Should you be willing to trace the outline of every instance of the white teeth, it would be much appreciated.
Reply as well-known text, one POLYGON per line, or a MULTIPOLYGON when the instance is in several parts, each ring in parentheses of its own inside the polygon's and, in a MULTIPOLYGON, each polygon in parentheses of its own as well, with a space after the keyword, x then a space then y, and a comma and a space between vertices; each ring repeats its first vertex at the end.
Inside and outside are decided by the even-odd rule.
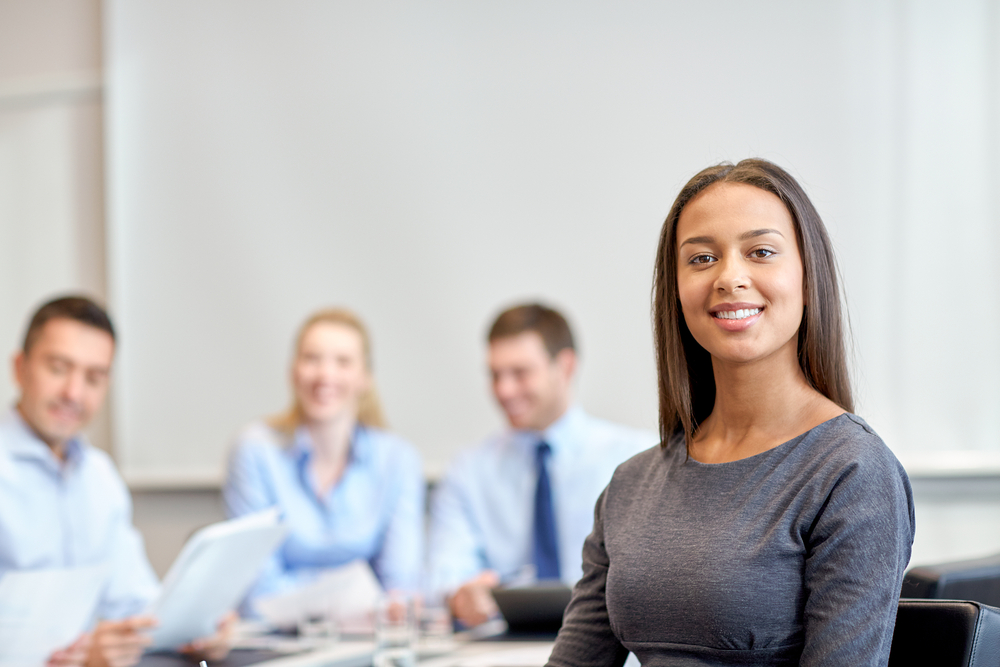
POLYGON ((721 319, 744 319, 757 314, 762 311, 759 307, 752 309, 741 309, 734 311, 722 311, 715 313, 715 317, 721 319))

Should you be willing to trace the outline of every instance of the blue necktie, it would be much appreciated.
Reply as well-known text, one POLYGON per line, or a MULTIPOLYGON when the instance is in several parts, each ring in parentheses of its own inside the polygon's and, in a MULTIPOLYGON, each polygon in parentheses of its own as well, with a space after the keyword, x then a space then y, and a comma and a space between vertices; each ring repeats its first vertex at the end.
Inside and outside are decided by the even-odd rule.
POLYGON ((560 578, 558 546, 550 480, 547 467, 547 461, 551 452, 550 446, 543 441, 537 445, 536 460, 538 475, 535 497, 533 535, 533 559, 538 580, 560 578))

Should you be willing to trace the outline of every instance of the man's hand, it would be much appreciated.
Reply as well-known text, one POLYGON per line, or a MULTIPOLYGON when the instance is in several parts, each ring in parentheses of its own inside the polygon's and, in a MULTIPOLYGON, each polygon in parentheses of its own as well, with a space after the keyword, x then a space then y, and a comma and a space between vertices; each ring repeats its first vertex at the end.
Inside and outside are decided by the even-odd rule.
POLYGON ((235 638, 235 628, 238 617, 234 612, 229 612, 219 622, 216 633, 210 637, 198 639, 182 647, 179 651, 199 660, 216 661, 224 659, 231 649, 235 638))
POLYGON ((500 580, 497 573, 488 569, 461 586, 449 600, 449 606, 454 617, 470 628, 482 624, 500 613, 489 590, 499 585, 500 580))
POLYGON ((156 626, 155 618, 145 616, 137 616, 118 621, 101 621, 94 630, 86 667, 130 667, 138 663, 146 646, 151 643, 151 638, 141 631, 156 626))
POLYGON ((83 667, 87 659, 91 642, 91 634, 84 634, 67 647, 56 651, 50 656, 45 667, 83 667))

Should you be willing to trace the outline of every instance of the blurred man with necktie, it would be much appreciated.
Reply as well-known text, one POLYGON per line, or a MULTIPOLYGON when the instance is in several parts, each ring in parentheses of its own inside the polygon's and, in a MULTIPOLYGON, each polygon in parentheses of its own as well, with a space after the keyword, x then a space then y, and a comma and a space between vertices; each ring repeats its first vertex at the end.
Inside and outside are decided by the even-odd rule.
POLYGON ((581 575, 581 548, 592 527, 594 504, 619 463, 657 443, 657 435, 594 418, 573 402, 573 381, 578 361, 572 333, 563 315, 537 303, 510 308, 499 315, 488 333, 488 359, 494 397, 507 419, 508 427, 458 456, 439 485, 432 500, 429 548, 429 589, 446 598, 454 617, 467 626, 475 626, 498 614, 489 590, 500 583, 529 576, 573 584, 581 575))

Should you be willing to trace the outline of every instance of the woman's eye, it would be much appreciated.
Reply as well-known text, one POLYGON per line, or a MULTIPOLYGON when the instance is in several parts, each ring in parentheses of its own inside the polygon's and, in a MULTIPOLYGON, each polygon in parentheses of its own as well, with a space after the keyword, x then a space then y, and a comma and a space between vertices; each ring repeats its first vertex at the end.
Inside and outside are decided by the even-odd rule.
POLYGON ((711 255, 704 254, 693 256, 689 261, 689 263, 694 264, 706 264, 715 260, 711 255))
POLYGON ((753 258, 759 259, 763 259, 772 256, 776 252, 768 248, 757 248, 752 250, 750 254, 753 258))

